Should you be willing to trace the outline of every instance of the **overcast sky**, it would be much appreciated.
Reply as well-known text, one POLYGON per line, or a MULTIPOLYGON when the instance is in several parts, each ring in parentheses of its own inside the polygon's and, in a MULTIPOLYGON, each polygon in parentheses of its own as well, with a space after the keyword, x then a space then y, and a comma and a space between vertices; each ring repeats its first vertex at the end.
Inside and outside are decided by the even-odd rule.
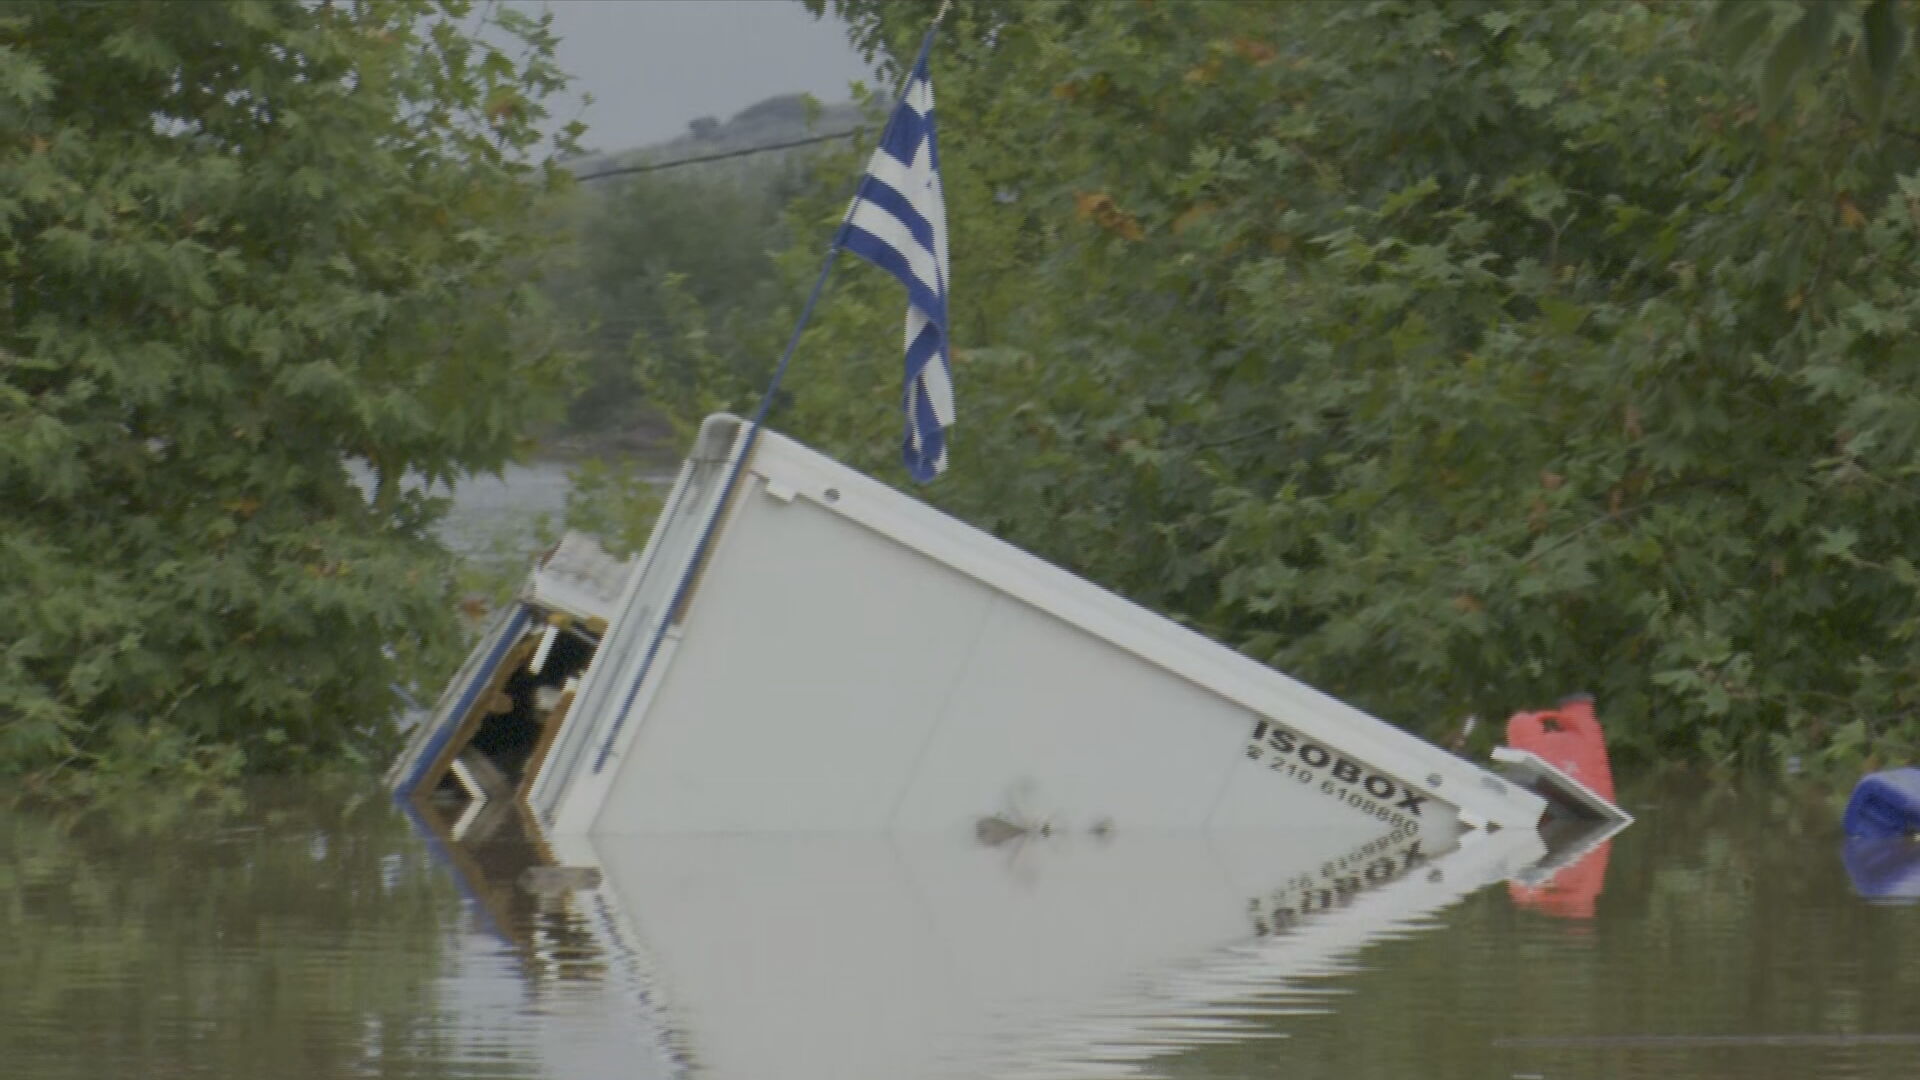
MULTIPOLYGON (((576 77, 574 88, 595 98, 582 117, 590 126, 583 147, 613 152, 678 136, 696 117, 711 116, 723 120, 750 104, 778 94, 807 92, 828 103, 847 100, 849 83, 868 77, 863 63, 847 42, 843 25, 833 19, 815 21, 797 0, 523 0, 528 8, 549 7, 554 13, 560 66, 576 77)), ((564 123, 575 106, 554 102, 554 112, 564 123)))

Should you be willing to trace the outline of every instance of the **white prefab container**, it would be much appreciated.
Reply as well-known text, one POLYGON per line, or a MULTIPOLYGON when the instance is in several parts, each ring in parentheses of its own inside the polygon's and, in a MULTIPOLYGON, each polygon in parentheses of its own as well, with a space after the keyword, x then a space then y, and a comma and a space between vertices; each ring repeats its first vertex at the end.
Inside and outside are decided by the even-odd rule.
POLYGON ((1492 825, 1532 830, 1545 805, 1538 796, 769 431, 761 433, 733 496, 720 506, 726 474, 746 443, 747 424, 725 415, 709 417, 614 611, 573 707, 527 791, 528 806, 553 833, 828 832, 948 833, 998 829, 1117 831, 1316 827, 1449 842, 1461 829, 1492 825), (692 560, 710 523, 715 532, 700 566, 692 560), (665 610, 691 573, 691 590, 674 611, 665 610))

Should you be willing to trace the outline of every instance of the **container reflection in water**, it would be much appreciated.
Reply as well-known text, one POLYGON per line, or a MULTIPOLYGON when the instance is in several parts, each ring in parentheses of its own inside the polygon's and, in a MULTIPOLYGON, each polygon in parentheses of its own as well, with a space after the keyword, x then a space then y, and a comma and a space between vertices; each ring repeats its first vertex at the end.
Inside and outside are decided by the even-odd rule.
MULTIPOLYGON (((536 879, 559 886, 545 902, 570 909, 567 919, 529 926, 520 950, 534 965, 555 965, 552 926, 588 927, 629 993, 659 1062, 691 1065, 699 1076, 812 1078, 1078 1075, 1092 1067, 1136 1067, 1185 1047, 1258 1036, 1276 1017, 1328 1007, 1313 979, 1339 970, 1369 940, 1410 932, 1466 894, 1509 877, 1545 853, 1538 837, 1519 830, 1467 834, 1465 846, 1432 849, 1418 836, 1356 830, 1125 833, 1027 831, 1013 836, 899 839, 873 834, 552 837, 549 850, 567 870, 528 875, 525 869, 452 857, 458 872, 485 876, 489 896, 536 879)), ((487 841, 446 842, 453 853, 487 841)))

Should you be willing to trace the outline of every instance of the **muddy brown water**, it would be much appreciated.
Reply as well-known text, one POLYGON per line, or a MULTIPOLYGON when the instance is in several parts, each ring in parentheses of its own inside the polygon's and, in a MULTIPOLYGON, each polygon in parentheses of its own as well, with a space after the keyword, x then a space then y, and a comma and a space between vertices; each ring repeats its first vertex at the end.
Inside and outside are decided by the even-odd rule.
MULTIPOLYGON (((208 808, 137 797, 83 814, 0 810, 0 1077, 813 1077, 1000 1076, 1653 1078, 1913 1077, 1920 1074, 1920 907, 1868 895, 1920 870, 1902 851, 1850 872, 1838 831, 1838 794, 1745 784, 1737 791, 1682 780, 1624 790, 1641 821, 1543 893, 1498 880, 1474 886, 1443 858, 1369 892, 1332 897, 1323 914, 1272 927, 1258 921, 1267 893, 1246 882, 1249 918, 1222 940, 1180 923, 1185 881, 1161 880, 1165 901, 1110 947, 1119 956, 1157 934, 1181 946, 1122 972, 1041 969, 1049 944, 1138 897, 1074 894, 1063 911, 1064 866, 1111 857, 1089 838, 1038 838, 935 860, 904 839, 869 848, 799 840, 762 849, 750 874, 720 837, 624 852, 619 875, 554 867, 581 850, 532 836, 508 808, 464 825, 397 805, 377 791, 277 784, 208 808), (1018 944, 1004 954, 965 946, 961 928, 1018 944), (976 890, 1001 900, 956 915, 945 902, 976 890), (872 861, 915 869, 897 896, 872 861)), ((1197 837, 1154 840, 1159 852, 1207 846, 1197 837)))

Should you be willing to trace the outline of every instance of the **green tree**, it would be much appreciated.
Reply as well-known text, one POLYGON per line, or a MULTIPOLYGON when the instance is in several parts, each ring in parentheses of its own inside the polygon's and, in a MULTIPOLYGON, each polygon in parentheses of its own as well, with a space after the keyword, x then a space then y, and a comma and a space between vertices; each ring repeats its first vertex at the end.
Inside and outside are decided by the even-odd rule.
POLYGON ((728 366, 737 376, 758 368, 750 339, 761 329, 762 313, 778 294, 772 252, 788 245, 781 209, 805 184, 809 138, 843 132, 861 118, 848 104, 825 106, 802 94, 770 97, 737 113, 724 124, 709 117, 693 122, 691 137, 574 163, 585 178, 569 209, 565 226, 572 248, 571 266, 549 286, 556 305, 583 329, 581 388, 569 411, 567 434, 598 442, 645 443, 701 394, 694 373, 728 366), (711 154, 740 155, 700 161, 711 154))
POLYGON ((1763 105, 1770 114, 1781 108, 1802 79, 1843 64, 1848 78, 1848 107, 1876 128, 1910 58, 1911 23, 1915 8, 1911 0, 1766 0, 1762 2, 1718 0, 1709 30, 1732 62, 1751 71, 1763 105))
POLYGON ((686 369, 711 367, 716 357, 746 354, 738 339, 743 324, 754 324, 775 280, 771 251, 782 245, 780 209, 793 187, 791 168, 751 174, 704 165, 705 174, 666 173, 607 181, 610 189, 582 190, 576 212, 576 264, 553 291, 557 302, 586 333, 582 391, 572 404, 570 424, 589 431, 632 425, 653 396, 676 394, 687 382, 686 369))
MULTIPOLYGON (((1245 4, 1161 2, 953 5, 933 59, 954 264, 953 332, 961 411, 952 472, 926 493, 958 514, 1344 697, 1425 731, 1592 689, 1628 752, 1730 759, 1821 752, 1835 765, 1912 751, 1920 686, 1920 575, 1907 548, 1920 526, 1920 373, 1912 333, 1920 301, 1920 101, 1912 63, 1873 64, 1887 98, 1879 126, 1859 109, 1853 54, 1889 39, 1867 26, 1773 92, 1719 48, 1710 5, 1429 2, 1245 4)), ((899 292, 881 274, 844 272, 803 345, 783 426, 896 479, 899 292)), ((780 258, 789 294, 797 295, 861 165, 849 150, 790 211, 800 243, 780 258)), ((879 56, 908 57, 936 4, 835 4, 879 56)), ((1909 10, 1867 3, 1842 11, 1841 30, 1909 10)), ((1780 30, 1805 14, 1776 4, 1780 30)))
POLYGON ((506 5, 447 0, 284 3, 10 3, 0 16, 0 506, 0 773, 118 762, 162 768, 280 768, 363 749, 387 727, 397 682, 453 632, 445 555, 427 533, 437 508, 400 482, 408 474, 439 481, 504 463, 529 421, 550 414, 568 362, 529 278, 545 239, 535 211, 567 178, 550 161, 541 100, 562 85, 547 24, 506 5), (349 472, 357 461, 377 479, 370 499, 349 472))

